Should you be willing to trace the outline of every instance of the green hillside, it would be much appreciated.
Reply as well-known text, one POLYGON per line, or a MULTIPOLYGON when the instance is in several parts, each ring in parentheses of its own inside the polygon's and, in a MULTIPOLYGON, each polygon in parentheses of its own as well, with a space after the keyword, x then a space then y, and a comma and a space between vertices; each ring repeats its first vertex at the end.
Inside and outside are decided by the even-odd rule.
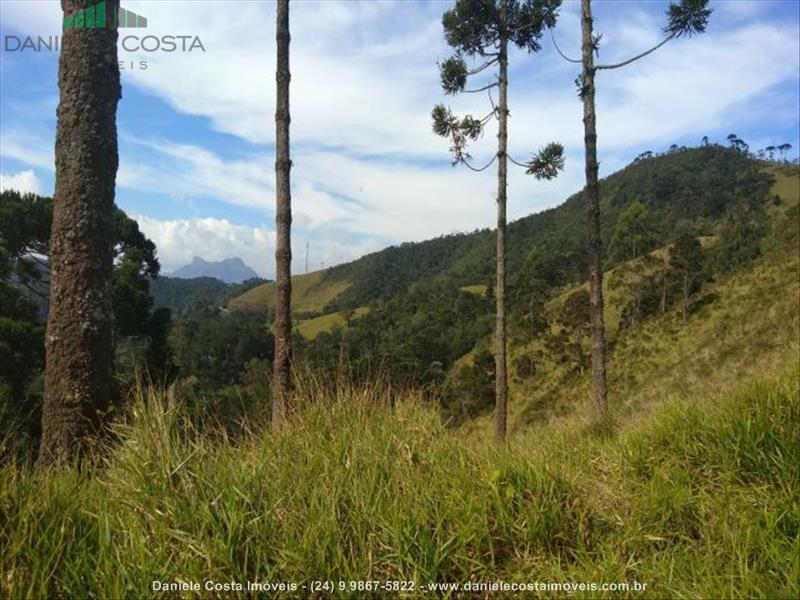
MULTIPOLYGON (((740 198, 772 185, 771 178, 777 178, 776 189, 789 197, 798 192, 791 176, 779 170, 764 171, 761 164, 731 149, 714 145, 706 147, 685 149, 636 162, 603 180, 601 186, 603 239, 610 240, 620 212, 633 200, 639 200, 648 210, 648 226, 654 234, 650 244, 653 249, 662 245, 679 221, 696 223, 698 234, 712 235, 714 221, 725 215, 725 209, 740 198)), ((468 233, 449 235, 418 243, 405 243, 370 254, 355 261, 294 278, 293 307, 299 313, 327 313, 366 305, 375 300, 385 300, 404 293, 414 284, 434 280, 445 280, 458 287, 490 284, 494 278, 494 235, 489 229, 468 233)), ((509 225, 509 270, 511 287, 524 273, 525 267, 534 256, 549 272, 550 284, 561 285, 584 280, 584 213, 582 197, 579 193, 571 196, 560 206, 518 220, 509 225)), ((270 283, 230 301, 231 309, 258 311, 273 304, 274 292, 270 283)))
MULTIPOLYGON (((798 594, 800 419, 800 199, 798 170, 770 168, 722 148, 681 151, 634 164, 604 181, 605 239, 618 237, 622 213, 637 201, 644 207, 644 240, 633 257, 608 248, 606 279, 610 418, 599 425, 590 414, 580 197, 515 223, 509 304, 510 360, 509 447, 490 444, 494 380, 491 232, 477 232, 392 248, 343 266, 295 277, 295 400, 298 407, 285 431, 268 433, 272 342, 264 316, 274 301, 274 285, 261 285, 230 301, 228 310, 206 305, 177 319, 169 341, 178 376, 167 390, 141 382, 114 416, 112 441, 93 463, 60 471, 37 470, 20 447, 25 422, 10 422, 0 440, 0 596, 135 597, 154 595, 152 581, 286 581, 311 589, 312 580, 409 582, 412 597, 473 597, 474 590, 436 588, 444 582, 615 582, 646 587, 578 592, 575 597, 720 597, 797 598, 798 594), (698 266, 684 295, 673 260, 681 240, 688 241, 698 266)), ((530 592, 530 596, 564 597, 564 589, 530 592)), ((341 597, 381 595, 344 589, 341 597)), ((210 590, 196 595, 221 598, 230 592, 210 590)), ((232 596, 259 595, 233 589, 232 596)))
MULTIPOLYGON (((386 369, 392 380, 401 385, 444 386, 447 410, 458 421, 492 408, 490 356, 494 301, 489 289, 494 279, 494 237, 488 229, 388 248, 350 263, 295 278, 294 310, 300 336, 297 357, 314 369, 333 374, 343 356, 348 360, 356 378, 368 379, 376 369, 386 369), (342 327, 341 311, 369 308, 347 327, 342 327)), ((706 273, 691 287, 691 305, 712 301, 720 283, 761 256, 781 251, 787 244, 786 233, 797 220, 797 169, 768 166, 731 149, 713 146, 673 151, 634 163, 602 181, 603 226, 607 247, 606 307, 612 355, 617 341, 635 335, 627 331, 618 336, 621 322, 629 330, 636 320, 648 320, 665 311, 674 318, 681 300, 675 281, 664 282, 663 310, 653 311, 652 289, 658 278, 671 277, 668 249, 678 234, 698 238, 706 273), (621 214, 635 203, 642 205, 644 238, 639 243, 640 258, 633 260, 615 245, 621 214), (642 318, 631 312, 636 296, 646 295, 642 318), (726 265, 719 261, 720 253, 728 257, 726 265)), ((513 371, 520 381, 535 381, 536 390, 550 389, 584 370, 589 343, 578 322, 565 327, 562 304, 586 282, 583 245, 584 213, 581 194, 575 194, 559 207, 515 221, 509 227, 509 330, 513 371)), ((268 308, 275 290, 269 285, 258 287, 228 304, 234 310, 268 308)), ((534 391, 529 414, 538 414, 537 403, 558 404, 555 393, 546 402, 534 391)))
POLYGON ((254 279, 238 284, 227 284, 217 279, 209 277, 202 277, 189 279, 161 276, 150 281, 149 291, 155 307, 164 307, 169 308, 174 316, 183 316, 192 311, 209 307, 224 306, 228 300, 239 296, 252 288, 262 284, 264 280, 254 279))
MULTIPOLYGON (((305 274, 292 276, 292 309, 298 315, 319 313, 338 296, 349 287, 350 283, 345 280, 330 280, 326 279, 327 270, 320 270, 305 274)), ((271 282, 254 288, 231 300, 227 305, 231 310, 243 312, 265 313, 274 306, 275 298, 275 283, 271 282)))
MULTIPOLYGON (((625 413, 634 413, 647 404, 659 404, 665 397, 689 395, 699 388, 722 390, 786 364, 797 357, 800 350, 800 258, 796 250, 771 256, 748 269, 725 278, 709 286, 701 302, 685 323, 676 309, 649 319, 633 330, 619 330, 613 316, 619 312, 612 302, 607 307, 611 350, 609 364, 609 384, 614 400, 625 413)), ((588 419, 590 384, 588 372, 576 373, 567 365, 555 363, 545 357, 539 345, 515 348, 513 359, 533 353, 540 357, 536 375, 528 378, 516 377, 512 390, 512 426, 520 429, 577 411, 588 419)))
MULTIPOLYGON (((601 193, 603 239, 610 240, 619 214, 632 201, 639 200, 648 210, 648 226, 653 233, 652 248, 663 244, 679 220, 696 223, 701 233, 711 234, 711 224, 725 214, 726 208, 742 198, 770 186, 773 172, 765 173, 762 164, 728 148, 713 145, 699 148, 687 148, 638 161, 602 180, 601 193)), ((447 279, 460 287, 491 282, 494 277, 494 235, 489 229, 446 236, 418 243, 406 243, 371 254, 353 262, 333 267, 325 271, 324 280, 347 282, 346 289, 332 303, 336 309, 366 305, 373 300, 389 298, 403 292, 415 283, 433 279, 447 279)), ((554 284, 582 280, 585 268, 584 247, 584 210, 581 193, 575 193, 558 207, 525 217, 509 225, 508 257, 512 283, 533 255, 538 256, 553 272, 554 284)), ((781 185, 791 189, 790 180, 781 185)))

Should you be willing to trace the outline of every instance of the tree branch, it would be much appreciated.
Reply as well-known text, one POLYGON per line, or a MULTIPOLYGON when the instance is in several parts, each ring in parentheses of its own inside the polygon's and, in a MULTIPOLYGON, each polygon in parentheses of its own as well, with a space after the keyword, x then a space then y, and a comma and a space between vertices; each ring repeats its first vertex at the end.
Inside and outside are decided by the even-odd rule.
POLYGON ((676 37, 676 33, 672 33, 655 46, 629 59, 616 64, 600 65, 595 65, 595 70, 603 70, 614 69, 622 67, 632 63, 652 53, 671 40, 676 37))
POLYGON ((555 39, 554 33, 551 28, 551 38, 553 45, 561 57, 565 60, 569 62, 579 64, 583 61, 578 59, 578 60, 570 58, 563 53, 557 43, 555 39))
POLYGON ((462 90, 462 93, 477 93, 485 91, 498 86, 499 84, 498 82, 494 82, 492 83, 487 85, 480 88, 470 90, 466 89, 462 90))
POLYGON ((26 256, 24 257, 32 260, 41 266, 47 269, 48 273, 50 270, 50 265, 46 262, 36 257, 31 249, 28 248, 26 256))
POLYGON ((495 58, 488 61, 479 67, 467 71, 467 75, 469 76, 477 74, 481 72, 490 66, 497 63, 499 60, 499 58, 495 58))
POLYGON ((508 153, 506 153, 506 156, 510 161, 518 166, 522 167, 527 169, 529 165, 522 163, 521 163, 516 160, 508 153))
POLYGON ((489 122, 490 119, 496 116, 496 109, 492 108, 494 109, 491 111, 480 120, 481 124, 484 125, 489 122))
POLYGON ((497 154, 495 154, 491 160, 487 164, 482 167, 478 168, 473 166, 469 164, 468 159, 464 158, 460 159, 460 161, 472 170, 476 172, 480 172, 485 170, 494 163, 497 158, 497 154))
POLYGON ((494 101, 490 90, 489 89, 488 94, 489 99, 492 107, 492 112, 495 113, 497 112, 497 106, 494 101))

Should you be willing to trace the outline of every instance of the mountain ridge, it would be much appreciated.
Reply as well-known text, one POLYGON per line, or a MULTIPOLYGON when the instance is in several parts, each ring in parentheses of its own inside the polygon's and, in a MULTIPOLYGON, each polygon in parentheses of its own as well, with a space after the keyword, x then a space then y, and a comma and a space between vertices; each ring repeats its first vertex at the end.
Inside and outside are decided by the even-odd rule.
MULTIPOLYGON (((709 234, 714 223, 741 197, 753 194, 752 188, 769 185, 774 173, 767 173, 760 162, 733 149, 718 144, 656 154, 649 158, 637 160, 601 180, 602 239, 609 240, 621 211, 633 200, 640 200, 650 213, 648 225, 655 235, 651 249, 662 245, 682 220, 698 224, 698 234, 709 234)), ((307 313, 308 305, 317 308, 316 316, 364 306, 376 300, 386 300, 406 291, 411 285, 435 279, 449 279, 457 286, 488 285, 494 281, 494 231, 485 227, 468 232, 440 236, 423 241, 401 243, 314 273, 314 284, 305 291, 302 312, 307 313)), ((509 289, 513 289, 533 261, 551 280, 550 285, 566 285, 585 280, 585 217, 582 196, 579 190, 557 206, 528 215, 510 223, 508 255, 509 289)), ((243 297, 232 299, 230 306, 235 310, 253 311, 266 309, 271 303, 273 283, 250 289, 243 297)), ((612 268, 616 261, 606 255, 603 267, 612 268)))
POLYGON ((258 278, 258 274, 239 257, 226 258, 220 261, 207 261, 196 255, 190 263, 179 268, 169 274, 170 277, 182 279, 191 279, 203 277, 210 277, 229 284, 234 283, 241 283, 246 280, 258 278))

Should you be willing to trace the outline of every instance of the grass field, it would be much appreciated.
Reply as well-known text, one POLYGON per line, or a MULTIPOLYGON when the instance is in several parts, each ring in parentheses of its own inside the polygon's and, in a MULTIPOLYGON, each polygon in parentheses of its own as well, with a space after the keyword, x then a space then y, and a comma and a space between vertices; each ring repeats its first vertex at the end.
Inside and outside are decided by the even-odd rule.
MULTIPOLYGON (((320 313, 327 304, 349 287, 350 283, 344 280, 330 281, 325 281, 326 270, 319 270, 307 274, 292 276, 292 310, 296 313, 320 313)), ((263 312, 275 306, 275 286, 274 281, 249 290, 228 303, 228 308, 235 311, 252 312, 263 312)))
MULTIPOLYGON (((768 255, 746 269, 706 285, 707 300, 684 321, 674 310, 647 320, 630 333, 617 331, 613 304, 609 307, 613 348, 609 360, 610 420, 598 427, 590 418, 588 374, 569 373, 562 364, 537 364, 535 376, 510 386, 510 446, 500 449, 492 445, 492 417, 486 414, 458 428, 445 428, 431 400, 378 383, 350 388, 343 377, 322 382, 300 374, 296 397, 299 407, 286 432, 269 432, 269 404, 258 404, 235 438, 210 424, 215 420, 191 404, 140 389, 114 430, 114 439, 96 464, 62 472, 47 472, 14 462, 0 463, 0 598, 276 597, 272 591, 206 589, 206 583, 287 582, 299 587, 290 597, 386 597, 385 592, 350 589, 349 581, 403 581, 410 597, 486 597, 487 592, 433 589, 436 585, 472 582, 627 584, 630 589, 535 592, 524 597, 627 598, 798 598, 800 582, 800 253, 793 249, 768 255), (152 581, 199 583, 199 592, 153 592, 152 581), (313 589, 314 581, 334 581, 332 594, 313 589)), ((318 272, 296 278, 297 311, 319 310, 339 292, 318 272)), ((241 310, 257 310, 274 300, 274 288, 263 285, 234 301, 241 310)), ((297 323, 304 337, 312 337, 344 322, 340 312, 297 323)), ((775 183, 787 209, 799 201, 788 177, 775 183)))
MULTIPOLYGON (((330 313, 322 316, 297 322, 296 328, 303 337, 307 339, 313 339, 321 333, 331 331, 334 327, 341 326, 345 326, 346 322, 344 317, 345 311, 330 313)), ((357 318, 364 315, 369 311, 369 307, 360 307, 353 310, 353 318, 357 318)))
MULTIPOLYGON (((609 285, 615 270, 605 273, 604 284, 606 331, 612 347, 608 367, 611 396, 616 395, 628 412, 638 410, 643 404, 660 402, 665 396, 690 394, 704 386, 727 390, 743 379, 768 372, 800 352, 800 249, 793 247, 778 253, 771 253, 750 267, 706 285, 703 294, 706 302, 684 322, 676 311, 645 320, 634 332, 619 332, 620 307, 609 285)), ((590 389, 589 373, 573 375, 562 365, 541 361, 534 378, 511 385, 509 407, 512 427, 523 428, 573 416, 574 411, 583 412, 586 419, 590 389)), ((788 175, 781 169, 771 173, 777 178, 772 192, 782 197, 781 211, 800 204, 800 180, 796 173, 788 175)), ((547 307, 554 314, 569 294, 581 286, 574 286, 552 300, 547 307)), ((492 426, 488 418, 471 425, 487 432, 492 426)), ((535 345, 512 351, 512 357, 539 348, 535 345)), ((712 245, 712 238, 703 238, 703 246, 712 245)), ((653 253, 663 257, 663 248, 653 253)))
MULTIPOLYGON (((104 463, 84 472, 42 473, 17 464, 0 466, 0 594, 4 597, 175 597, 151 591, 151 581, 286 582, 309 586, 316 580, 413 581, 414 597, 440 597, 428 584, 476 582, 577 582, 647 584, 646 591, 580 592, 573 597, 797 598, 800 516, 798 505, 798 368, 796 363, 776 376, 719 396, 707 385, 683 400, 671 399, 627 416, 618 436, 598 435, 577 420, 549 429, 514 434, 509 449, 498 450, 484 438, 444 429, 435 410, 412 395, 394 396, 384 387, 326 389, 310 384, 301 389, 302 408, 287 431, 279 435, 261 433, 256 419, 249 434, 236 442, 192 427, 179 403, 167 407, 159 398, 138 399, 104 463)), ((184 597, 247 597, 247 591, 223 593, 202 590, 184 597)), ((364 597, 346 589, 333 597, 364 597)), ((295 596, 314 596, 301 586, 295 596)), ((563 597, 565 593, 551 592, 540 596, 563 597)))
POLYGON ((470 293, 477 295, 485 295, 487 291, 488 287, 483 284, 477 284, 473 285, 465 286, 458 288, 462 291, 470 293))
POLYGON ((772 168, 768 170, 776 179, 775 183, 770 193, 779 195, 784 201, 790 204, 796 204, 800 202, 800 177, 798 177, 798 167, 794 166, 772 168))

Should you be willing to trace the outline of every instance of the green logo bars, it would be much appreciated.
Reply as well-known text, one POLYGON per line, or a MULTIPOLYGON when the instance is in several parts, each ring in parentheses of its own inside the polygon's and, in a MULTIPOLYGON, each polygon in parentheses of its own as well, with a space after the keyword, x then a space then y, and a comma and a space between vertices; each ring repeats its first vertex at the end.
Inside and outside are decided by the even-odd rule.
MULTIPOLYGON (((63 23, 64 29, 78 29, 105 28, 107 25, 107 19, 106 0, 87 8, 78 10, 69 15, 65 15, 63 23)), ((120 7, 112 14, 113 22, 109 25, 116 28, 147 28, 147 18, 120 7)))

